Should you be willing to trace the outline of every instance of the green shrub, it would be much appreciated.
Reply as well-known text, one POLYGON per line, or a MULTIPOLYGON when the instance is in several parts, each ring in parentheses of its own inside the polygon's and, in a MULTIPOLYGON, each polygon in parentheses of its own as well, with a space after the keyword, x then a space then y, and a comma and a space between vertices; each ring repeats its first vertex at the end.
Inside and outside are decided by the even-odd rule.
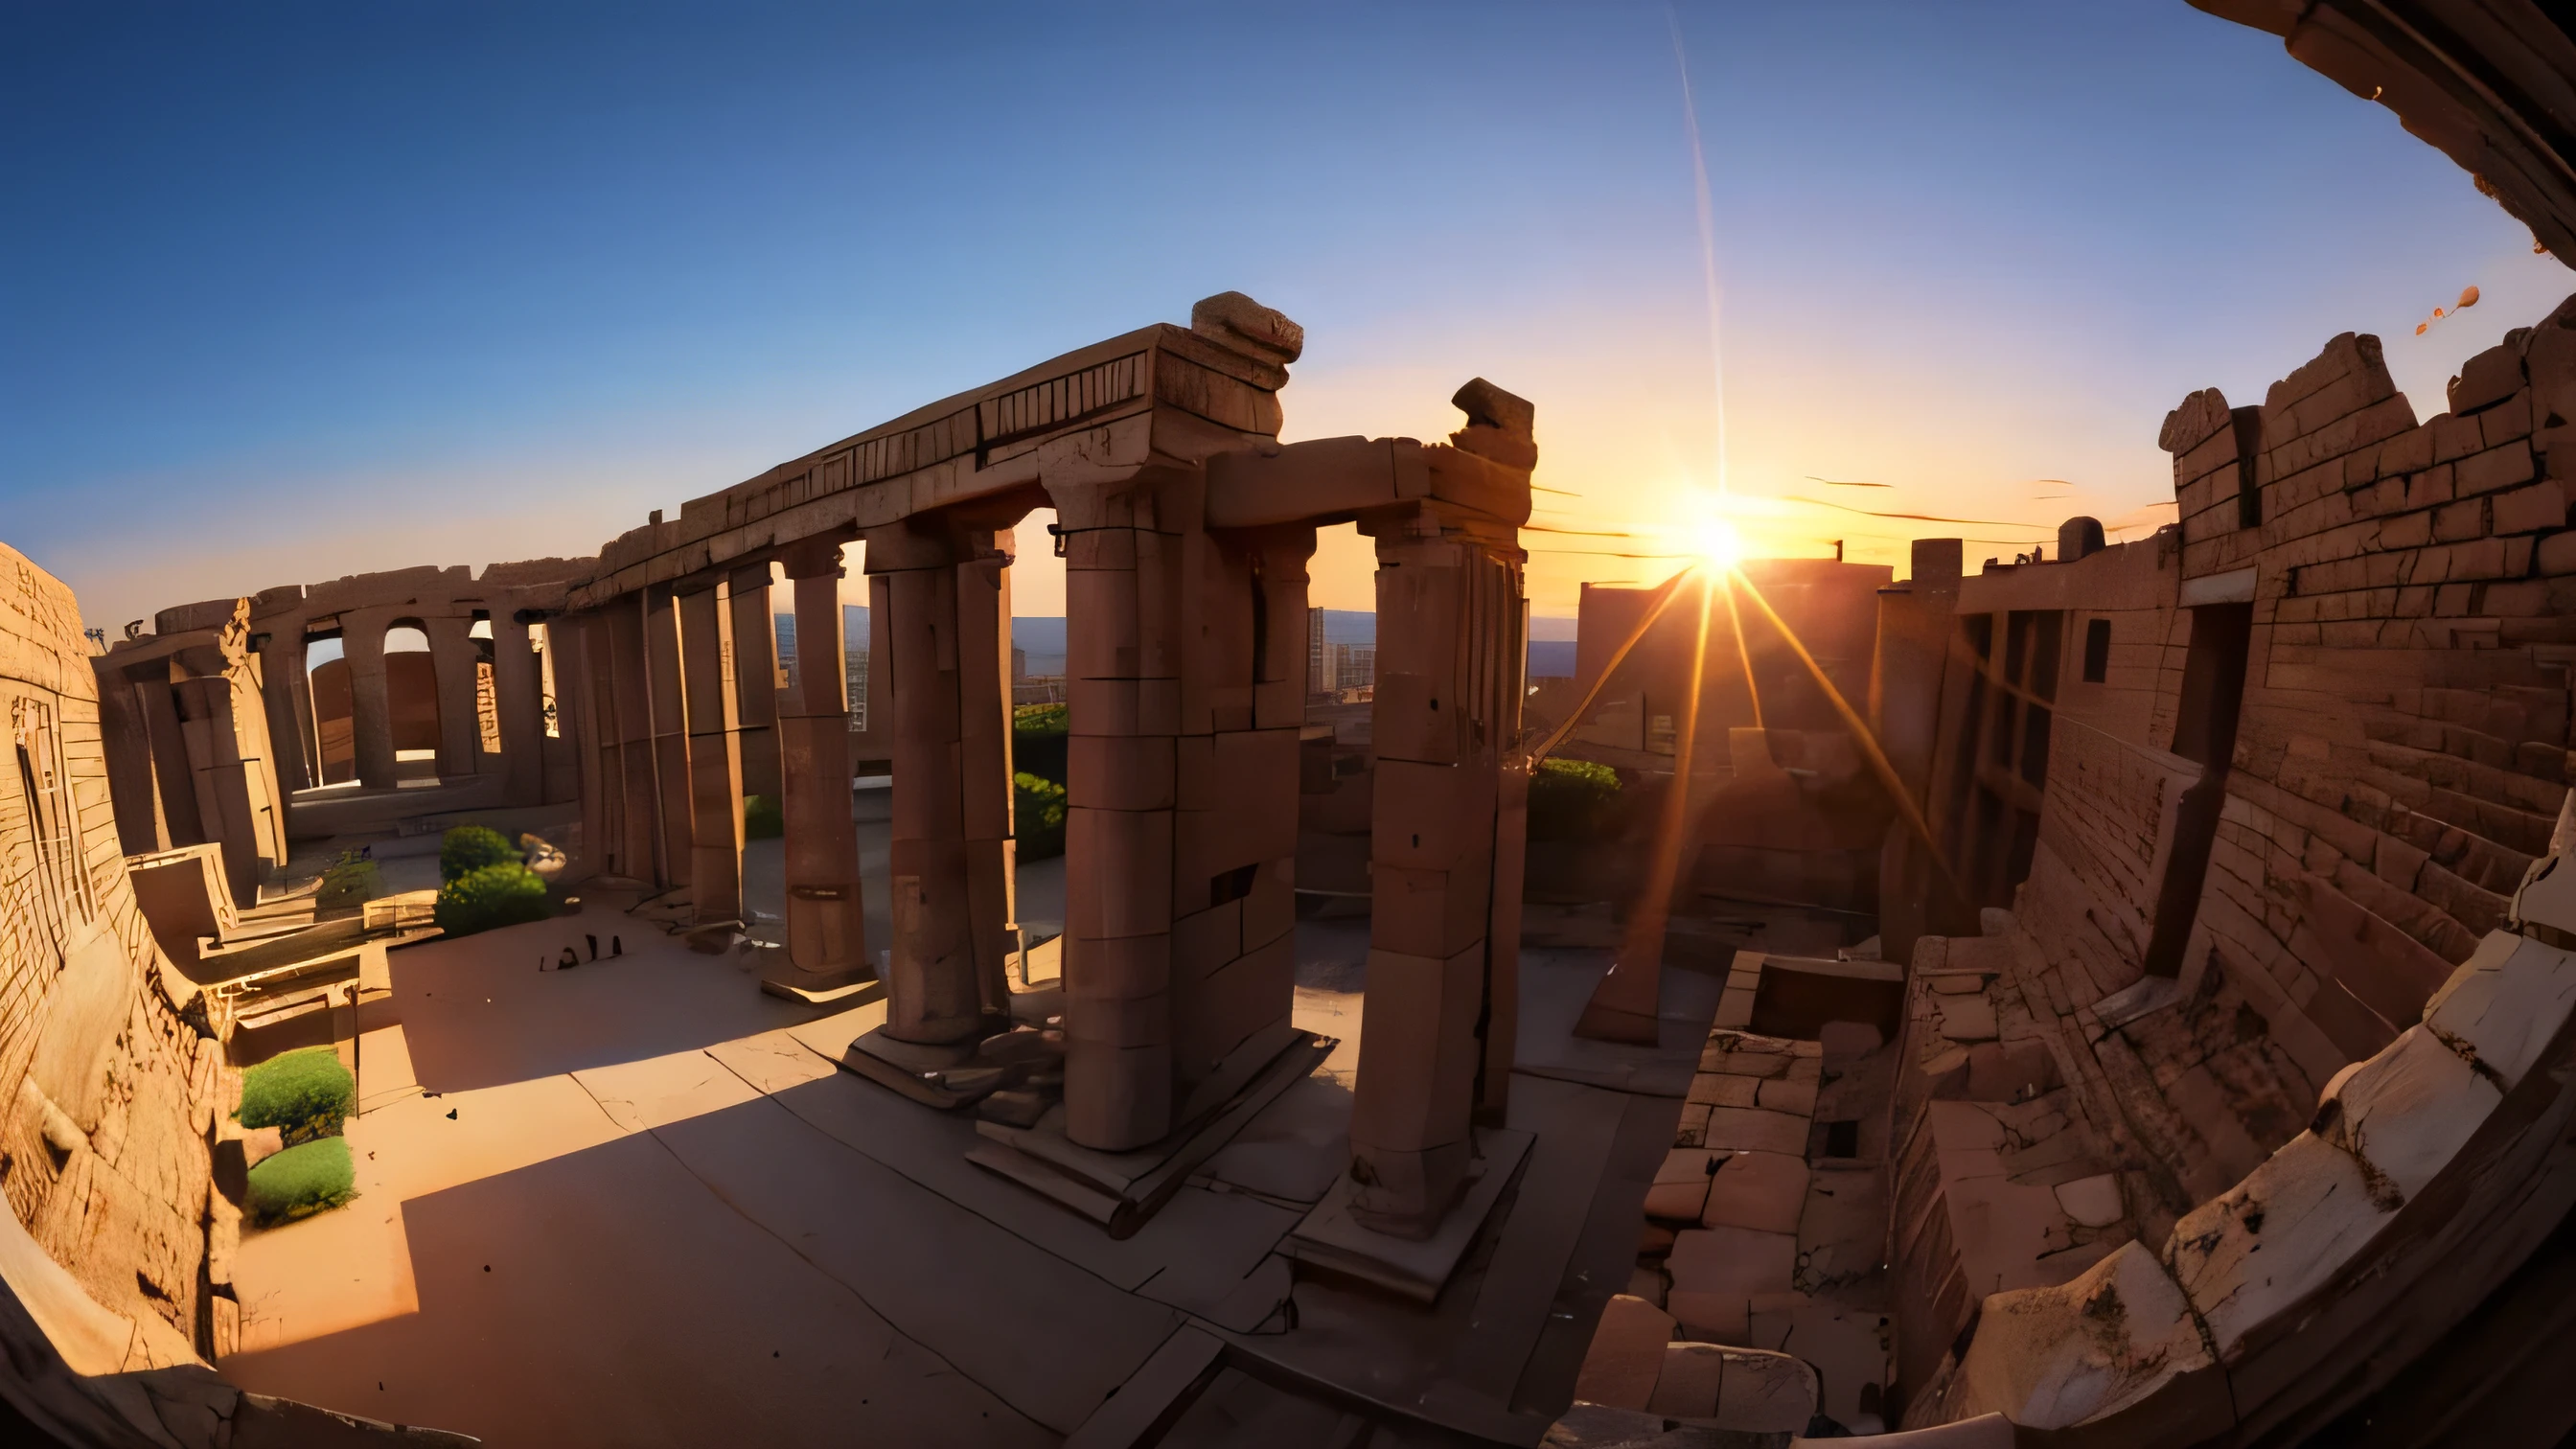
POLYGON ((552 911, 543 879, 515 860, 506 863, 487 865, 451 880, 441 888, 434 906, 434 921, 450 937, 469 935, 494 928, 550 918, 552 911))
POLYGON ((1069 710, 1065 704, 1016 706, 1014 714, 1013 760, 1015 769, 1061 785, 1068 780, 1069 710))
POLYGON ((273 1226, 346 1204, 354 1198, 354 1168, 346 1138, 331 1136, 293 1146, 266 1158, 249 1170, 245 1214, 259 1226, 273 1226))
POLYGON ((1015 774, 1015 855, 1020 860, 1042 859, 1064 854, 1068 795, 1064 785, 1026 772, 1015 774))
POLYGON ((312 1047, 289 1052, 245 1070, 241 1105, 235 1118, 247 1127, 278 1127, 285 1143, 294 1144, 339 1134, 345 1117, 354 1109, 356 1084, 331 1047, 312 1047))
POLYGON ((751 794, 745 798, 744 827, 746 839, 767 839, 784 837, 781 802, 778 798, 751 794))
POLYGON ((467 825, 450 829, 443 835, 440 853, 441 882, 453 882, 478 870, 499 864, 522 864, 521 854, 503 835, 484 827, 467 825))
POLYGON ((356 850, 343 850, 336 861, 323 871, 315 902, 318 911, 356 907, 383 894, 381 874, 375 861, 361 857, 356 850))
POLYGON ((1528 805, 1528 839, 1535 841, 1583 841, 1603 839, 1615 828, 1621 782, 1615 769, 1595 762, 1551 758, 1542 761, 1531 777, 1528 805))

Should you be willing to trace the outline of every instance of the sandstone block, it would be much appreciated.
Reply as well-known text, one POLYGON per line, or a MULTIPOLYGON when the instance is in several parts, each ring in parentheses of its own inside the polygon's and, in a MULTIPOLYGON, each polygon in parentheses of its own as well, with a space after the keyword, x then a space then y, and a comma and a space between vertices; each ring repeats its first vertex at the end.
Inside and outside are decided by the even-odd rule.
POLYGON ((1172 919, 1173 816, 1167 812, 1102 810, 1073 805, 1067 812, 1067 936, 1105 938, 1166 934, 1172 919))
POLYGON ((1770 1110, 1711 1107, 1703 1145, 1713 1150, 1762 1151, 1800 1156, 1806 1151, 1807 1118, 1770 1110))
POLYGON ((1481 1003, 1482 945, 1444 960, 1371 950, 1361 1034, 1360 1089, 1355 1099, 1351 1130, 1353 1142, 1395 1149, 1414 1149, 1467 1139, 1469 1095, 1476 1058, 1473 1024, 1481 1003))
POLYGON ((2564 483, 2552 480, 2495 495, 2492 501, 2493 531, 2499 534, 2520 533, 2562 529, 2568 524, 2567 502, 2564 483))
POLYGON ((1485 938, 1491 895, 1492 872, 1490 855, 1471 856, 1451 870, 1421 870, 1380 863, 1372 871, 1371 946, 1417 956, 1446 958, 1485 938))
MULTIPOLYGON (((2214 1367, 2183 1293, 2148 1249, 2133 1240, 2067 1284, 1992 1294, 1986 1297, 1976 1332, 1958 1369, 1962 1418, 1999 1411, 2017 1424, 2040 1430, 2064 1429, 2112 1413, 2166 1389, 2178 1379, 2214 1367)), ((2212 1430, 2228 1427, 2224 1418, 2212 1430)))
POLYGON ((2472 1052, 2479 1063, 2496 1073, 2508 1090, 2521 1081, 2576 1004, 2576 956, 2501 930, 2488 933, 2476 950, 2426 1003, 2422 1023, 2457 1051, 2472 1052))
POLYGON ((1660 1374, 1645 1407, 1649 1413, 1686 1418, 1711 1418, 1717 1413, 1725 1367, 1723 1347, 1705 1343, 1675 1342, 1664 1345, 1660 1374))
POLYGON ((2318 1134, 2374 1166, 2409 1198, 2422 1191, 2501 1102, 2501 1093, 2436 1035, 2418 1024, 2371 1058, 2348 1065, 2322 1091, 2318 1134))
POLYGON ((2525 383, 2522 346, 2501 344, 2471 356, 2447 386, 2447 402, 2452 413, 2463 417, 2507 400, 2522 390, 2525 383))
POLYGON ((2517 441, 2505 446, 2482 451, 2460 458, 2456 464, 2456 490, 2462 498, 2528 482, 2536 476, 2534 457, 2528 443, 2517 441))
POLYGON ((1068 801, 1099 809, 1135 811, 1168 809, 1176 803, 1174 740, 1168 736, 1073 735, 1067 740, 1068 801))
MULTIPOLYGON (((1797 1243, 1795 1235, 1726 1226, 1680 1231, 1666 1263, 1677 1293, 1707 1294, 1736 1300, 1735 1314, 1742 1315, 1756 1296, 1790 1291, 1794 1274, 1797 1243)), ((1694 1323, 1691 1317, 1675 1310, 1686 1326, 1694 1323)))
POLYGON ((1662 1370, 1665 1345, 1671 1341, 1675 1323, 1673 1317, 1634 1295, 1618 1294, 1607 1302, 1578 1375, 1574 1396, 1579 1401, 1644 1410, 1662 1370))
POLYGON ((1705 1228, 1734 1227, 1769 1233, 1796 1234, 1809 1186, 1809 1169, 1803 1157, 1769 1151, 1744 1151, 1725 1158, 1711 1182, 1700 1220, 1705 1228))
POLYGON ((2238 1184, 2179 1220, 2165 1246, 2164 1264, 2201 1317, 2221 1358, 2233 1355, 2248 1335, 2319 1288, 2367 1246, 2401 1205, 2386 1188, 2375 1189, 2351 1153, 2311 1133, 2300 1133, 2238 1184))
POLYGON ((1801 1434, 1815 1415, 1821 1387, 1815 1370, 1791 1354, 1751 1349, 1727 1349, 1723 1353, 1724 1377, 1714 1417, 1722 1428, 1739 1433, 1770 1434, 1801 1434))
POLYGON ((2231 425, 2230 410, 2222 392, 2214 387, 2189 394, 2165 419, 2158 441, 2159 449, 2178 456, 2188 452, 2231 425))

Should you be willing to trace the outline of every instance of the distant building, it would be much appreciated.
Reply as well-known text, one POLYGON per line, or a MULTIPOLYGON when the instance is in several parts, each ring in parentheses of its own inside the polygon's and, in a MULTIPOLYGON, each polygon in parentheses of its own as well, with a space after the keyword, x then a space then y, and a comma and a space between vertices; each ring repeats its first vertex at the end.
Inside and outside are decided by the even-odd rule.
POLYGON ((1308 625, 1308 693, 1310 697, 1331 694, 1334 687, 1328 675, 1325 610, 1319 607, 1310 607, 1308 625))
POLYGON ((1329 664, 1334 692, 1374 686, 1375 679, 1375 645, 1334 644, 1329 646, 1329 664))

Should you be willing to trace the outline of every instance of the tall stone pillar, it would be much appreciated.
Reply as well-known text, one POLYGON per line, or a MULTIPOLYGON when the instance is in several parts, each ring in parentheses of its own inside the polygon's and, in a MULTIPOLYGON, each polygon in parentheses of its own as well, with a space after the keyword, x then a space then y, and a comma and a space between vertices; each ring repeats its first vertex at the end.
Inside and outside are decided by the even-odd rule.
POLYGON ((1064 955, 1067 1136, 1078 1145, 1113 1152, 1152 1143, 1171 1131, 1173 1113, 1174 838, 1182 715, 1183 537, 1162 516, 1179 510, 1194 528, 1200 511, 1188 504, 1189 479, 1150 477, 1048 484, 1067 543, 1067 667, 1070 723, 1064 955))
POLYGON ((1478 378, 1453 398, 1470 422, 1432 462, 1434 500, 1362 517, 1377 542, 1378 670, 1371 721, 1377 761, 1373 800, 1371 949, 1351 1135, 1354 1219, 1374 1230, 1415 1240, 1431 1236, 1466 1187, 1476 1118, 1500 1119, 1517 1027, 1517 953, 1527 780, 1516 761, 1524 685, 1526 604, 1517 524, 1526 517, 1528 472, 1537 460, 1530 405, 1478 378))
POLYGON ((778 691, 770 566, 765 564, 733 571, 728 582, 734 689, 744 793, 778 799, 783 788, 778 733, 778 691))
POLYGON ((1509 529, 1427 505, 1378 533, 1378 669, 1372 720, 1377 763, 1373 803, 1371 948, 1352 1136, 1355 1217, 1369 1227, 1402 1237, 1427 1238, 1462 1192, 1473 1147, 1470 1129, 1481 1083, 1497 1091, 1509 1069, 1506 1045, 1500 1074, 1487 1068, 1491 1037, 1507 1043, 1511 1012, 1493 1013, 1496 984, 1505 1004, 1511 999, 1517 942, 1492 939, 1497 876, 1518 880, 1517 859, 1498 872, 1498 851, 1517 858, 1519 840, 1503 841, 1502 755, 1517 735, 1521 689, 1522 555, 1509 529))
POLYGON ((384 646, 389 615, 379 609, 341 615, 343 656, 348 667, 352 701, 353 750, 358 781, 364 789, 392 789, 398 785, 398 774, 391 732, 389 688, 384 646))
POLYGON ((823 538, 792 545, 781 554, 791 583, 798 649, 792 686, 782 700, 778 724, 781 757, 785 903, 790 969, 770 982, 809 991, 835 990, 869 974, 850 779, 848 711, 842 637, 840 540, 823 538))
MULTIPOLYGON (((887 659, 871 659, 871 675, 883 668, 891 687, 893 786, 892 890, 893 926, 886 1035, 901 1042, 946 1043, 967 1040, 1007 1008, 1006 956, 1013 921, 1008 693, 1008 557, 991 527, 971 528, 932 517, 872 530, 867 535, 866 571, 885 580, 887 659)), ((799 671, 815 658, 807 639, 800 593, 799 671)), ((829 666, 842 667, 837 645, 829 666)))
POLYGON ((1307 562, 1315 542, 1311 527, 1281 526, 1215 535, 1192 529, 1179 537, 1185 579, 1180 630, 1181 676, 1173 844, 1171 999, 1175 1128, 1213 1109, 1278 1049, 1294 1002, 1294 871, 1298 821, 1299 737, 1305 706, 1307 562))
POLYGON ((287 796, 319 781, 306 720, 309 704, 304 614, 300 610, 258 622, 267 634, 260 647, 262 700, 272 752, 273 769, 279 790, 287 796))
POLYGON ((150 730, 136 685, 127 673, 127 664, 112 653, 92 658, 96 677, 100 738, 120 852, 127 855, 155 852, 171 846, 157 793, 150 730))
POLYGON ((631 874, 624 867, 622 829, 622 780, 615 758, 612 704, 605 684, 607 624, 599 614, 587 613, 562 615, 549 623, 549 643, 554 655, 558 711, 563 734, 575 743, 581 816, 579 850, 583 873, 631 874))
POLYGON ((471 634, 472 620, 453 616, 424 618, 421 625, 429 640, 439 718, 439 739, 436 766, 441 779, 462 779, 480 772, 482 765, 479 734, 478 665, 480 653, 471 634))
POLYGON ((501 770, 505 778, 505 799, 514 806, 543 804, 545 780, 542 661, 532 646, 530 626, 506 600, 497 600, 493 616, 494 694, 502 742, 501 770))
POLYGON ((692 820, 692 903, 694 919, 701 923, 744 919, 741 884, 743 822, 741 768, 728 602, 721 585, 712 584, 678 596, 677 609, 682 652, 681 671, 688 728, 687 752, 692 820))
POLYGON ((667 586, 649 586, 643 591, 645 668, 651 738, 652 768, 661 832, 662 883, 675 887, 692 885, 691 869, 694 853, 688 730, 683 684, 679 623, 673 595, 667 586))
POLYGON ((605 668, 599 670, 610 727, 603 735, 603 745, 613 743, 619 810, 619 872, 637 880, 668 884, 667 865, 662 856, 664 836, 660 823, 660 795, 655 781, 650 694, 647 684, 644 599, 639 593, 613 599, 604 610, 606 654, 605 668))

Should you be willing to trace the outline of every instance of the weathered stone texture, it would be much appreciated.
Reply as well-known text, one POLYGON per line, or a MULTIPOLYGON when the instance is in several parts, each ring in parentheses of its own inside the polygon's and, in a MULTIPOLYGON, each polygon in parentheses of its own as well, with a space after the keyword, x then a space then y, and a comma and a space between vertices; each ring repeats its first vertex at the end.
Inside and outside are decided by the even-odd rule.
POLYGON ((149 934, 125 874, 104 773, 90 655, 70 591, 14 552, 0 546, 0 688, 16 757, 0 774, 0 1093, 0 1186, 19 1225, 102 1306, 134 1322, 136 1363, 169 1364, 214 1349, 215 1300, 231 1290, 207 1279, 213 1115, 231 1088, 214 1042, 199 1031, 194 988, 170 968, 149 934))

